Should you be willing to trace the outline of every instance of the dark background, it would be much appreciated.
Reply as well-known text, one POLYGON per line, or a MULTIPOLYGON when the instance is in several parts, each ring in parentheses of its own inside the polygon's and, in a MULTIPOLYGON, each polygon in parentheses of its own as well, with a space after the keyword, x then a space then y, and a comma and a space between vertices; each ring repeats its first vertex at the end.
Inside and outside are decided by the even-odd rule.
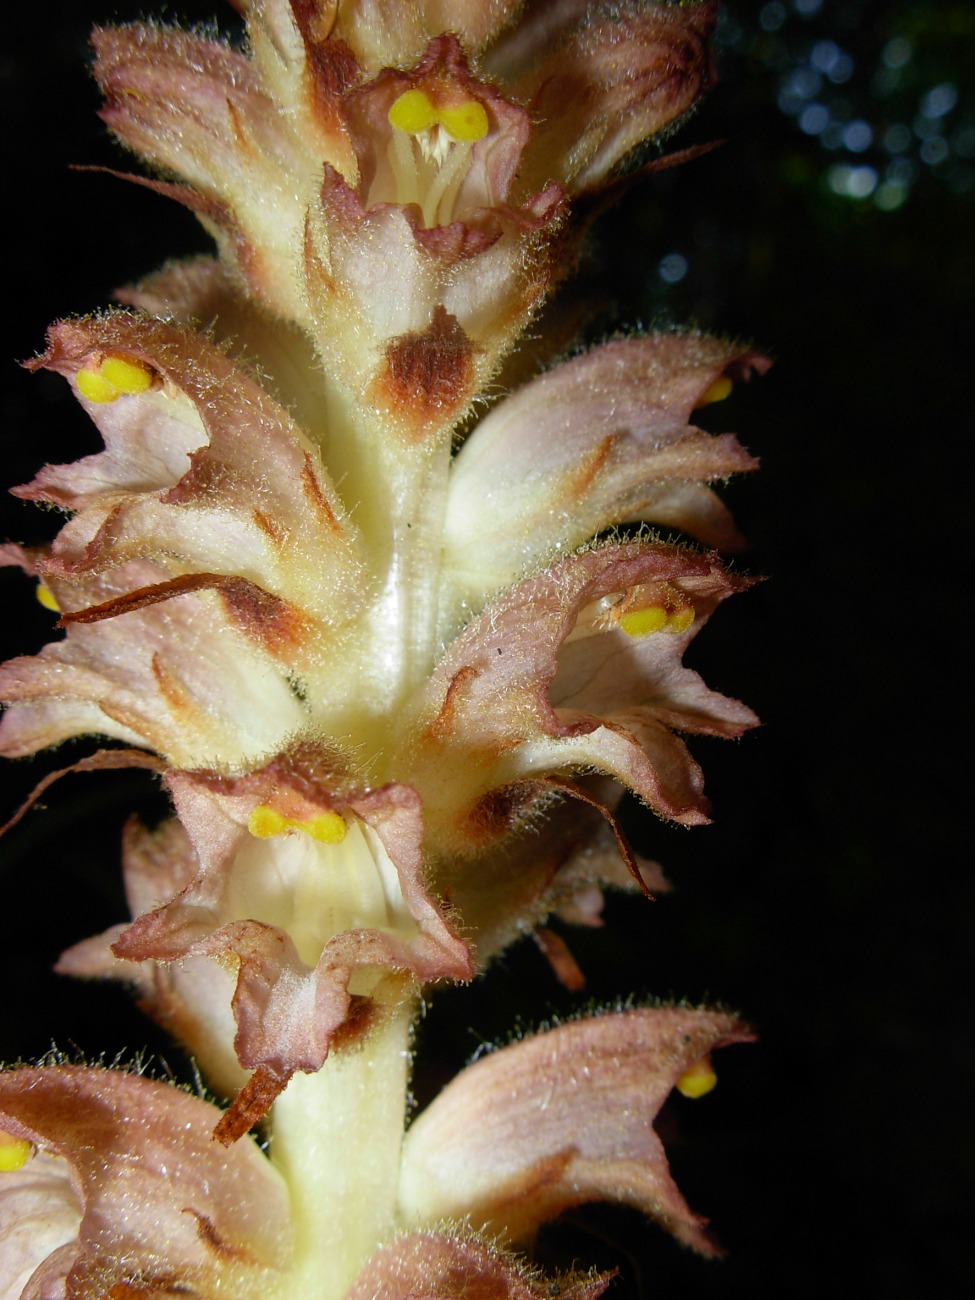
MULTIPOLYGON (((604 931, 566 936, 591 979, 583 998, 561 992, 531 944, 512 951, 474 992, 442 993, 423 1026, 418 1088, 428 1089, 484 1042, 584 1002, 622 995, 707 998, 740 1010, 760 1029, 761 1044, 719 1056, 720 1088, 702 1102, 674 1102, 664 1122, 677 1181, 730 1252, 716 1265, 695 1259, 629 1212, 598 1208, 544 1234, 542 1254, 620 1268, 619 1295, 681 1297, 974 1294, 970 1239, 973 1050, 963 989, 973 904, 961 719, 968 703, 961 630, 970 572, 971 351, 959 337, 972 308, 975 126, 973 6, 866 0, 729 3, 719 39, 720 85, 675 143, 726 142, 706 158, 639 183, 603 223, 582 267, 582 284, 610 305, 596 328, 688 322, 755 342, 777 359, 772 373, 707 413, 711 428, 737 430, 764 469, 727 493, 754 548, 746 564, 771 580, 723 609, 694 650, 709 683, 754 705, 767 725, 738 744, 696 743, 715 806, 715 825, 688 833, 633 817, 633 838, 666 866, 677 891, 659 903, 614 899, 604 931)), ((88 23, 160 12, 159 6, 108 1, 17 6, 0 59, 6 211, 2 357, 24 358, 39 349, 49 320, 106 304, 114 287, 206 242, 189 216, 157 197, 103 176, 68 172, 68 163, 121 164, 95 117, 97 97, 85 67, 88 23)), ((103 775, 70 777, 0 847, 4 931, 0 1055, 33 1060, 51 1047, 87 1059, 149 1050, 185 1078, 182 1061, 115 989, 77 985, 48 973, 63 947, 123 917, 117 874, 117 834, 131 806, 158 817, 158 797, 146 777, 103 775)), ((98 446, 60 381, 2 364, 3 479, 23 483, 42 462, 73 458, 98 446)), ((51 622, 14 571, 1 575, 4 653, 39 649, 51 622)), ((2 809, 12 811, 38 774, 85 751, 72 747, 7 770, 2 809)), ((23 541, 48 536, 54 522, 36 509, 5 501, 2 534, 23 541)), ((166 16, 207 20, 220 0, 187 1, 166 16)))

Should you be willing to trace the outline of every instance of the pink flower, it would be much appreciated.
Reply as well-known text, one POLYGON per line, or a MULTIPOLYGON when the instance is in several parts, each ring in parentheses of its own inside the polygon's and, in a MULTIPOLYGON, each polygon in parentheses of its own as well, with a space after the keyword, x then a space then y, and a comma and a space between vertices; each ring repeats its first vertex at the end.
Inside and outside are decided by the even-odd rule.
POLYGON ((58 965, 64 973, 114 976, 136 984, 148 1009, 192 1050, 215 1085, 241 1095, 221 1122, 220 1138, 232 1141, 260 1118, 296 1071, 319 1071, 333 1046, 368 1035, 398 981, 467 980, 473 973, 468 947, 454 931, 423 881, 421 801, 410 787, 395 785, 368 792, 352 789, 323 752, 308 748, 291 752, 256 773, 226 778, 214 772, 172 773, 166 778, 179 817, 154 834, 130 826, 125 857, 127 887, 136 921, 68 951, 58 965))

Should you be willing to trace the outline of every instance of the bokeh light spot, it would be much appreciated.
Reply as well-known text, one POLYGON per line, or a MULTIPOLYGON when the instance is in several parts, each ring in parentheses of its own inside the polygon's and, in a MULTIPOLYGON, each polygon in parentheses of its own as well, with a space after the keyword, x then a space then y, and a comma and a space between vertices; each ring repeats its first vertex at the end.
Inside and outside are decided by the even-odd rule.
POLYGON ((675 284, 684 279, 688 270, 688 261, 682 254, 675 252, 662 257, 657 269, 659 278, 668 284, 675 284))

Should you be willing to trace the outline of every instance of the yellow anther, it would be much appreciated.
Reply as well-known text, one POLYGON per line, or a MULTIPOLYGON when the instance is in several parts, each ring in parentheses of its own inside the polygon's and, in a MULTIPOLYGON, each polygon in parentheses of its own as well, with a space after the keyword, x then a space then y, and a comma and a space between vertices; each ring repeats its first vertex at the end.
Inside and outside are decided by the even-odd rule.
POLYGON ((98 371, 82 369, 77 372, 76 381, 79 392, 88 400, 95 403, 108 403, 114 401, 119 395, 119 391, 115 386, 104 379, 98 371))
POLYGON ((14 1172, 20 1169, 26 1164, 32 1153, 32 1145, 28 1140, 16 1138, 0 1129, 0 1173, 7 1172, 14 1172))
POLYGON ((620 615, 618 625, 625 634, 633 638, 640 638, 662 630, 668 623, 669 616, 666 608, 662 606, 651 606, 640 609, 631 609, 620 615))
POLYGON ((276 811, 266 806, 261 805, 254 808, 249 817, 248 824, 248 829, 254 836, 264 839, 276 836, 284 832, 289 826, 288 821, 276 811))
POLYGON ((694 1099, 698 1098, 707 1094, 715 1087, 717 1080, 709 1055, 705 1055, 686 1069, 677 1079, 674 1086, 681 1095, 694 1099))
POLYGON ((451 107, 444 108, 439 115, 439 122, 454 140, 473 143, 485 137, 489 129, 488 115, 483 105, 478 101, 472 99, 451 107))
POLYGON ((261 839, 271 838, 296 829, 323 844, 338 844, 345 838, 347 828, 344 819, 337 813, 328 811, 308 819, 298 819, 286 818, 269 806, 259 805, 251 812, 248 822, 248 828, 253 835, 261 839))
POLYGON ((694 622, 695 614, 693 607, 688 607, 683 609, 678 609, 667 618, 666 630, 670 633, 679 634, 687 631, 694 622))
POLYGON ((710 385, 700 397, 697 402, 695 409, 726 399, 733 389, 733 382, 727 375, 722 375, 710 385))
POLYGON ((87 400, 101 404, 112 402, 122 395, 138 395, 148 390, 152 383, 153 375, 149 367, 141 363, 117 356, 107 356, 96 369, 82 369, 77 372, 76 381, 78 389, 87 400))
POLYGON ((338 844, 345 838, 347 827, 345 821, 339 814, 332 812, 326 812, 306 822, 293 824, 317 841, 328 844, 338 844))
POLYGON ((152 371, 144 364, 116 356, 107 356, 100 367, 102 378, 117 388, 120 393, 128 395, 136 395, 146 391, 152 384, 152 371))
POLYGON ((46 609, 54 613, 60 613, 61 609, 55 597, 48 587, 42 583, 38 583, 35 592, 36 598, 41 605, 46 609))
POLYGON ((395 100, 388 113, 388 119, 394 127, 409 134, 415 134, 431 128, 437 123, 438 115, 437 110, 427 95, 420 89, 411 89, 406 91, 395 100))

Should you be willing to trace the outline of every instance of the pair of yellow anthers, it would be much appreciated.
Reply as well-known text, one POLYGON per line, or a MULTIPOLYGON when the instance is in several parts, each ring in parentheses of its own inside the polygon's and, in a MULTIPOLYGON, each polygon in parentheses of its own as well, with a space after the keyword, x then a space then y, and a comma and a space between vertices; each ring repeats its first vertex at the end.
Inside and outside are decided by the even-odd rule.
POLYGON ((662 631, 674 634, 682 634, 694 623, 695 613, 691 607, 670 611, 664 606, 654 605, 649 607, 628 610, 618 617, 618 626, 628 636, 637 639, 662 631))
POLYGON ((153 371, 142 363, 119 356, 110 355, 103 358, 97 367, 83 368, 76 373, 77 390, 89 401, 99 404, 111 403, 123 395, 138 395, 148 390, 153 382, 153 371))
POLYGON ((334 845, 342 842, 347 832, 346 821, 337 813, 328 811, 307 819, 288 818, 266 805, 259 805, 251 812, 248 822, 248 830, 257 838, 266 839, 275 837, 290 831, 298 831, 321 843, 334 845))
POLYGON ((439 126, 455 141, 473 143, 481 139, 489 132, 489 122, 487 112, 482 104, 474 99, 440 107, 436 105, 424 91, 415 88, 406 91, 395 100, 388 113, 388 119, 393 127, 410 135, 418 135, 439 126))

